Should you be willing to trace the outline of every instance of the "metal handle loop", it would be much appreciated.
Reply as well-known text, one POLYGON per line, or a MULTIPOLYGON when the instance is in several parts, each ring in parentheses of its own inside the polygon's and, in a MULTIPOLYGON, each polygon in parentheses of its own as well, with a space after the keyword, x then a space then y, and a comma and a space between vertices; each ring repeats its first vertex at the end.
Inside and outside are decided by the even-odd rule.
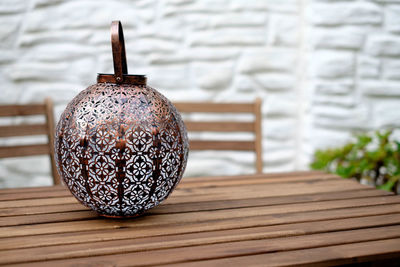
POLYGON ((128 74, 126 57, 124 37, 123 32, 122 25, 120 21, 113 21, 111 25, 111 39, 113 58, 114 69, 114 73, 115 79, 117 83, 122 83, 124 79, 124 74, 128 74))

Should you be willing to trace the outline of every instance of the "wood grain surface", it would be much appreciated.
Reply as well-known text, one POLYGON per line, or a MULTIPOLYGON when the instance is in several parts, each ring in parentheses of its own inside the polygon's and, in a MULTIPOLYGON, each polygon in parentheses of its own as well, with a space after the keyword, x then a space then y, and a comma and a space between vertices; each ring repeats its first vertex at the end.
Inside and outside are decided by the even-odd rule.
POLYGON ((140 217, 132 219, 105 219, 78 203, 63 186, 5 189, 0 190, 0 264, 11 266, 145 266, 163 265, 196 266, 275 266, 310 265, 325 266, 373 262, 378 265, 400 265, 400 197, 332 175, 319 172, 292 172, 288 173, 212 177, 184 178, 172 195, 163 203, 140 217))

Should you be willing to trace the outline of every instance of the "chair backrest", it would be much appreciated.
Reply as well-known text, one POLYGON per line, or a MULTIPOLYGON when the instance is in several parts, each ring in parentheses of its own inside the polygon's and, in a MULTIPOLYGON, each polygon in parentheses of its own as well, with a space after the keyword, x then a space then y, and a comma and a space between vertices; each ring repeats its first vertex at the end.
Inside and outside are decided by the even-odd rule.
POLYGON ((226 113, 230 113, 253 114, 253 121, 249 122, 237 121, 221 121, 197 121, 184 119, 188 132, 249 132, 254 134, 254 140, 249 141, 237 140, 198 140, 190 138, 189 142, 190 146, 190 150, 217 150, 222 151, 226 150, 239 151, 254 151, 256 155, 256 162, 255 164, 257 173, 262 173, 263 166, 262 155, 262 139, 261 124, 262 120, 261 113, 261 99, 257 98, 254 103, 224 103, 202 102, 174 102, 175 107, 183 114, 204 113, 213 113, 217 114, 226 113))
POLYGON ((53 104, 50 98, 47 98, 43 104, 12 105, 0 105, 0 117, 30 116, 33 115, 45 115, 46 123, 36 124, 6 125, 0 126, 0 137, 9 137, 28 136, 47 135, 47 143, 41 144, 18 145, 8 146, 0 146, 0 158, 20 157, 24 156, 43 155, 49 154, 50 158, 52 175, 54 184, 60 184, 60 180, 56 168, 54 157, 54 127, 53 104))

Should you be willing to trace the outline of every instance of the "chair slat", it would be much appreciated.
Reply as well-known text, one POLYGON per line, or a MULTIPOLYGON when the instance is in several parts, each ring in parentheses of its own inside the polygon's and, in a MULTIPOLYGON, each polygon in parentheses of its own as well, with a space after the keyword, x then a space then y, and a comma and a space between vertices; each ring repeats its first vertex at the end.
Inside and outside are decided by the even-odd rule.
POLYGON ((255 128, 255 126, 253 122, 248 122, 220 121, 207 122, 193 121, 185 121, 185 124, 188 131, 196 132, 197 131, 223 132, 254 132, 255 128))
POLYGON ((211 113, 254 113, 254 103, 210 103, 212 102, 199 103, 193 102, 195 103, 181 102, 173 102, 178 111, 183 113, 188 112, 211 113))
POLYGON ((54 142, 55 129, 54 120, 54 114, 53 112, 54 108, 52 100, 49 97, 45 99, 46 116, 47 128, 47 134, 49 143, 49 147, 51 166, 53 181, 54 185, 57 185, 61 183, 61 179, 57 171, 55 159, 54 142))
POLYGON ((0 106, 0 117, 21 116, 27 116, 32 115, 45 114, 45 106, 42 104, 31 104, 27 105, 4 105, 0 106))
POLYGON ((243 151, 254 151, 255 149, 255 142, 253 141, 207 141, 195 140, 191 140, 189 144, 190 148, 190 150, 222 150, 243 151))
POLYGON ((256 150, 255 148, 256 154, 256 165, 257 173, 262 173, 263 169, 263 158, 262 153, 263 149, 262 144, 262 130, 261 126, 262 122, 262 113, 261 108, 262 102, 260 98, 257 98, 255 102, 254 110, 255 116, 254 126, 255 132, 255 144, 256 150))
POLYGON ((16 157, 27 156, 40 155, 49 154, 49 145, 47 144, 40 144, 38 145, 32 145, 14 146, 10 146, 0 147, 0 158, 5 158, 16 157))
POLYGON ((20 125, 4 126, 0 126, 0 137, 7 137, 20 136, 37 135, 41 135, 46 134, 46 136, 48 131, 47 129, 47 125, 45 124, 32 124, 30 125, 20 125))

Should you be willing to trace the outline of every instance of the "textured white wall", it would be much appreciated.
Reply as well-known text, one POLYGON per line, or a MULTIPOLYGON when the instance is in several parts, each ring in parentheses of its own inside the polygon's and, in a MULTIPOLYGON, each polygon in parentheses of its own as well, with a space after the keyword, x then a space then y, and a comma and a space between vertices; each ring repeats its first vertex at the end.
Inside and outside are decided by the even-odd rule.
MULTIPOLYGON (((109 25, 112 20, 121 20, 124 27, 129 73, 147 74, 149 85, 156 88, 172 100, 252 101, 257 95, 263 98, 264 172, 305 169, 315 148, 341 143, 348 140, 351 132, 358 129, 373 129, 385 126, 400 126, 400 1, 245 0, 216 0, 124 1, 0 0, 0 103, 24 103, 41 101, 48 95, 55 100, 57 119, 69 101, 81 90, 94 83, 97 72, 112 72, 112 64, 109 25)), ((252 154, 213 153, 191 153, 186 175, 250 173, 254 171, 252 154)), ((0 161, 0 186, 50 184, 49 165, 46 157, 31 157, 24 159, 9 159, 0 161)))
POLYGON ((306 113, 311 122, 304 133, 310 152, 316 148, 346 142, 353 131, 400 127, 400 1, 391 0, 373 1, 313 1, 310 7, 310 29, 309 36, 310 48, 308 54, 310 70, 308 75, 310 110, 306 113))

